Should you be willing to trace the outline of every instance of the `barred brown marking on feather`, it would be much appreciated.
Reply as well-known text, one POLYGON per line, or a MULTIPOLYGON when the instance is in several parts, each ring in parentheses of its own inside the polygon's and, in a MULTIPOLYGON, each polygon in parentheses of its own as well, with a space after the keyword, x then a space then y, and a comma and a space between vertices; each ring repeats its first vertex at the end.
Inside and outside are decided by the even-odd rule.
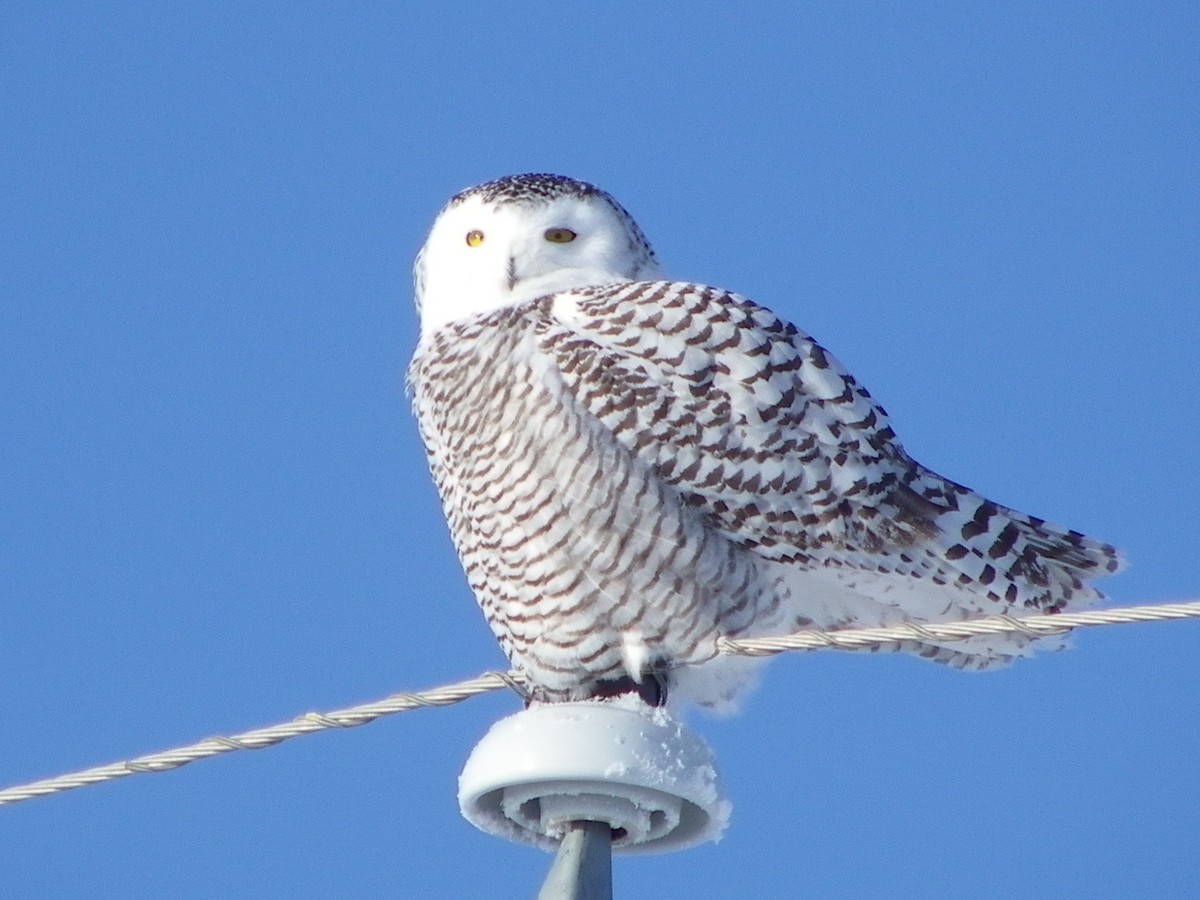
POLYGON ((993 560, 1011 553, 1020 533, 1016 523, 1010 521, 1001 531, 987 553, 993 560))
POLYGON ((985 501, 979 505, 971 521, 963 525, 961 531, 962 540, 970 540, 987 532, 991 518, 995 515, 998 510, 995 504, 985 501))

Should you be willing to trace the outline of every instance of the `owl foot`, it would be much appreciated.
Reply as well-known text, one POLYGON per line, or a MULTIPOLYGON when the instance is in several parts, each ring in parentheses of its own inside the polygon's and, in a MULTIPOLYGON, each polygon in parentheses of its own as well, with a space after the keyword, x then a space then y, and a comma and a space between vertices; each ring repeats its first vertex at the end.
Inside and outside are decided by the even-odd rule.
POLYGON ((630 676, 626 676, 597 682, 590 696, 597 699, 610 698, 626 694, 636 694, 650 707, 663 707, 667 700, 667 688, 665 677, 648 672, 639 683, 630 676))

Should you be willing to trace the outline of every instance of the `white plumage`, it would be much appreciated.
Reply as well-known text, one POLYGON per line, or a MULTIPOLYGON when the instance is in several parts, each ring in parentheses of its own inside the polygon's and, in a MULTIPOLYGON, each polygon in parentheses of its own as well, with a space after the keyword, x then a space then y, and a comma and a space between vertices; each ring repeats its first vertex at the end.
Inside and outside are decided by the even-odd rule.
MULTIPOLYGON (((1094 603, 1101 596, 1085 581, 1119 569, 1114 548, 1000 506, 922 467, 904 452, 882 409, 828 353, 800 330, 749 300, 709 286, 664 280, 654 253, 634 221, 616 201, 592 185, 553 175, 520 175, 489 182, 456 195, 440 213, 414 267, 422 336, 408 374, 419 424, 455 545, 480 605, 509 659, 530 678, 537 699, 555 701, 637 690, 649 702, 661 702, 667 691, 709 705, 723 704, 744 684, 751 662, 716 656, 717 638, 783 633, 803 628, 950 620, 1004 612, 1055 611, 1094 603)), ((908 642, 903 649, 962 667, 984 668, 1026 653, 1034 642, 1024 636, 996 636, 944 644, 908 642)))

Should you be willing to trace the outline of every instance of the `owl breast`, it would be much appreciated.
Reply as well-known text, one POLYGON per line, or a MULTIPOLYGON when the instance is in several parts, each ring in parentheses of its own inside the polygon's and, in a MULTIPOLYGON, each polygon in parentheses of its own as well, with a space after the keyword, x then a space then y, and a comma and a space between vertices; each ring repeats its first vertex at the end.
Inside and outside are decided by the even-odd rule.
POLYGON ((713 659, 718 635, 743 633, 752 623, 769 620, 778 602, 755 557, 706 524, 701 515, 576 399, 542 342, 553 321, 545 298, 446 326, 424 337, 408 372, 415 410, 451 534, 478 603, 512 664, 527 675, 539 700, 569 700, 595 695, 603 686, 713 659))

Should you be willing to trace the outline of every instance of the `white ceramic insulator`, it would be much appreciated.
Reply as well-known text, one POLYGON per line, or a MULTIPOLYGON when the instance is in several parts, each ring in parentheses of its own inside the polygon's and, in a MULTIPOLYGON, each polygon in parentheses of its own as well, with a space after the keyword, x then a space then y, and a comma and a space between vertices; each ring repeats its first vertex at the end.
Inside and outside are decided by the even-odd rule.
POLYGON ((613 849, 618 852, 668 852, 719 838, 728 820, 731 805, 722 797, 713 755, 701 739, 665 710, 653 709, 635 698, 536 705, 496 723, 474 749, 459 779, 459 804, 465 818, 483 831, 553 850, 572 821, 605 821, 613 830, 613 849))

